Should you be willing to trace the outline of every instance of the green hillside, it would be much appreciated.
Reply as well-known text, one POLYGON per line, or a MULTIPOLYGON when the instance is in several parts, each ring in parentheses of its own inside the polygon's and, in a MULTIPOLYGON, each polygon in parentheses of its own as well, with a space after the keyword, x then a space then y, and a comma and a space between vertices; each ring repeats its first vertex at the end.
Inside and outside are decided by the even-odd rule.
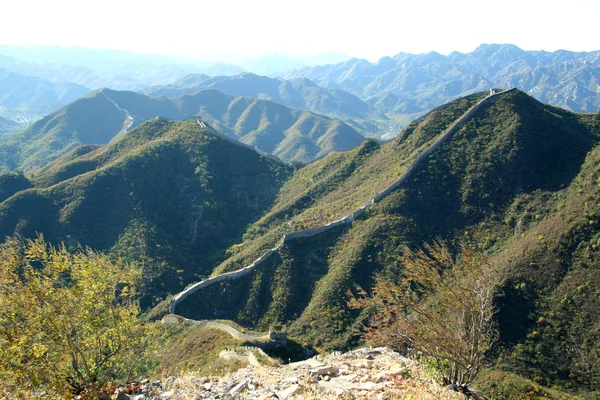
POLYGON ((13 195, 18 192, 32 187, 31 182, 21 173, 7 173, 3 174, 0 174, 0 203, 13 195))
POLYGON ((16 132, 22 129, 22 128, 21 124, 20 124, 15 121, 8 119, 4 118, 0 116, 0 137, 8 134, 16 132))
MULTIPOLYGON (((249 329, 264 331, 274 324, 286 325, 289 336, 323 350, 348 348, 358 343, 356 328, 366 316, 347 307, 348 293, 359 285, 369 290, 375 273, 393 277, 403 271, 398 261, 403 245, 418 247, 439 237, 454 247, 463 242, 485 253, 504 278, 495 302, 499 337, 487 360, 495 368, 482 376, 480 384, 492 393, 504 393, 502 375, 510 382, 526 377, 541 385, 557 386, 595 398, 600 380, 600 150, 600 114, 576 114, 540 103, 520 91, 509 91, 489 99, 457 129, 452 137, 419 163, 405 183, 378 202, 356 220, 314 236, 285 240, 273 256, 239 280, 225 280, 191 294, 176 307, 177 314, 196 319, 229 319, 249 329)), ((194 120, 175 122, 154 118, 105 145, 78 147, 39 170, 29 180, 18 174, 0 176, 5 200, 0 205, 0 235, 34 236, 41 231, 50 242, 64 241, 67 246, 85 245, 144 266, 144 305, 146 309, 197 280, 246 266, 279 243, 283 234, 320 226, 341 218, 364 205, 402 176, 419 156, 487 93, 478 93, 441 106, 410 125, 396 139, 384 144, 368 139, 352 150, 329 154, 295 171, 208 131, 194 120)), ((213 96, 203 111, 231 124, 251 126, 279 108, 259 108, 258 103, 206 91, 202 96, 213 96)), ((165 309, 165 301, 150 313, 155 318, 165 309)))
POLYGON ((364 139, 353 128, 339 121, 306 111, 296 110, 269 101, 250 98, 229 96, 214 90, 203 91, 192 95, 186 95, 170 100, 164 97, 149 97, 135 92, 117 91, 102 89, 72 103, 36 122, 23 131, 0 139, 0 172, 20 170, 30 173, 44 166, 81 145, 100 145, 108 143, 116 137, 146 121, 157 116, 175 120, 181 120, 198 116, 207 121, 218 130, 245 143, 255 146, 263 151, 275 154, 289 162, 308 162, 329 152, 351 149, 364 139))
POLYGON ((18 192, 0 204, 0 236, 18 234, 29 238, 41 232, 52 243, 63 241, 69 246, 81 245, 108 252, 113 256, 144 265, 145 293, 143 303, 146 307, 159 299, 208 274, 222 256, 224 250, 239 239, 248 224, 259 218, 274 199, 280 187, 290 173, 289 169, 248 149, 228 142, 208 133, 195 121, 171 122, 161 119, 152 119, 106 146, 68 154, 42 172, 34 188, 18 192))
POLYGON ((0 171, 9 171, 18 169, 28 172, 40 167, 57 158, 79 145, 88 144, 106 144, 121 132, 157 115, 180 119, 181 115, 166 99, 152 99, 133 92, 119 92, 103 89, 78 100, 39 120, 23 131, 0 139, 0 171), (128 106, 129 114, 123 110, 128 106), (116 101, 123 106, 115 106, 116 101))
MULTIPOLYGON (((544 384, 558 384, 573 390, 593 390, 600 381, 599 254, 600 176, 600 114, 579 115, 542 104, 517 90, 496 97, 465 123, 448 142, 422 162, 406 184, 375 205, 358 221, 312 237, 285 242, 278 253, 242 279, 218 283, 189 296, 176 312, 195 318, 227 318, 254 329, 267 329, 273 322, 286 324, 291 335, 324 349, 345 348, 357 339, 353 328, 361 316, 347 307, 347 293, 356 283, 368 289, 375 271, 397 272, 401 245, 418 246, 439 237, 452 243, 467 242, 488 254, 493 264, 506 275, 497 303, 500 338, 495 353, 497 368, 506 368, 544 384)), ((275 203, 260 220, 249 227, 242 242, 228 250, 229 258, 214 271, 220 272, 242 267, 275 243, 283 232, 329 222, 368 200, 386 179, 394 180, 423 146, 465 111, 476 100, 472 96, 442 107, 409 127, 397 140, 382 146, 369 142, 350 152, 330 155, 296 172, 283 187, 275 203)))
POLYGON ((248 97, 236 97, 227 95, 216 90, 204 90, 191 95, 183 95, 172 100, 185 115, 192 116, 196 115, 219 131, 246 143, 291 162, 308 162, 333 151, 347 150, 358 145, 364 138, 349 126, 342 122, 307 111, 292 109, 274 102, 248 97))
POLYGON ((194 94, 201 90, 208 89, 217 90, 232 96, 251 97, 275 102, 294 109, 308 110, 318 114, 341 120, 351 126, 362 135, 380 136, 381 124, 387 122, 387 117, 363 100, 351 93, 337 89, 324 88, 305 78, 292 79, 288 81, 247 73, 243 73, 233 76, 219 76, 211 77, 200 74, 191 74, 172 84, 147 88, 142 92, 147 95, 174 98, 186 94, 194 94))

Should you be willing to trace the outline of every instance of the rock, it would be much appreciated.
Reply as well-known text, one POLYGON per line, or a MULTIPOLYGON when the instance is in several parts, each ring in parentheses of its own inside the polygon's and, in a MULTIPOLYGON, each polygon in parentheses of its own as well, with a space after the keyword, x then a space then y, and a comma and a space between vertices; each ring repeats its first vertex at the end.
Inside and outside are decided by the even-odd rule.
POLYGON ((329 381, 323 381, 319 382, 319 387, 323 389, 326 392, 335 394, 336 396, 340 396, 346 393, 352 393, 354 385, 348 382, 341 379, 336 379, 329 381))
POLYGON ((165 400, 173 399, 174 397, 174 392, 172 391, 167 391, 169 392, 165 392, 161 394, 160 395, 160 399, 165 400))
POLYGON ((302 366, 307 366, 313 368, 320 367, 324 365, 323 363, 315 358, 313 358, 306 360, 292 363, 288 365, 292 370, 294 370, 302 366))
POLYGON ((165 388, 170 386, 175 382, 176 378, 177 377, 171 376, 170 376, 165 380, 164 385, 165 388))
POLYGON ((385 371, 383 372, 381 372, 374 377, 373 380, 375 383, 379 383, 383 382, 387 380, 387 375, 385 371))
POLYGON ((308 371, 308 375, 310 376, 331 375, 335 375, 339 373, 339 369, 337 367, 329 366, 323 366, 321 367, 315 368, 308 371))
POLYGON ((475 400, 487 400, 487 398, 483 392, 475 389, 471 389, 469 392, 470 396, 475 400))
POLYGON ((330 381, 331 379, 332 378, 328 375, 326 375, 322 378, 326 381, 330 381))
POLYGON ((272 393, 261 397, 260 399, 263 400, 276 400, 280 399, 278 395, 274 393, 272 393))
POLYGON ((134 400, 146 400, 146 396, 143 394, 138 394, 140 395, 136 395, 133 399, 134 400))
POLYGON ((146 383, 141 389, 142 393, 149 393, 151 392, 153 387, 151 383, 146 383))
POLYGON ((279 398, 282 399, 286 399, 290 398, 295 395, 299 392, 301 387, 300 386, 296 384, 286 389, 278 394, 279 398))
POLYGON ((178 324, 181 322, 180 319, 174 316, 170 316, 170 315, 162 318, 161 321, 162 324, 178 324))
POLYGON ((374 390, 378 388, 378 386, 372 382, 364 382, 366 383, 362 383, 357 386, 357 389, 369 391, 374 390))
POLYGON ((119 389, 117 392, 117 396, 116 396, 115 400, 130 400, 130 396, 123 391, 119 389))
POLYGON ((403 375, 409 372, 410 370, 409 368, 401 365, 396 364, 396 365, 391 366, 388 371, 384 372, 388 377, 392 377, 400 375, 403 375))
POLYGON ((248 390, 252 391, 256 390, 257 386, 252 382, 249 382, 248 385, 248 390))
POLYGON ((248 385, 248 381, 246 380, 243 381, 233 387, 229 392, 230 395, 241 393, 245 390, 246 390, 248 385))
POLYGON ((147 378, 145 379, 144 379, 140 382, 142 385, 150 383, 149 379, 147 378))
POLYGON ((292 377, 288 378, 284 381, 286 382, 294 384, 298 383, 298 378, 296 377, 292 377))
POLYGON ((209 391, 210 391, 213 385, 213 383, 211 382, 206 382, 205 384, 204 382, 203 388, 204 386, 204 390, 209 391))
POLYGON ((348 375, 342 376, 341 380, 342 379, 346 380, 350 382, 354 382, 358 377, 358 375, 356 374, 350 374, 348 375))
POLYGON ((454 391, 458 391, 458 385, 457 385, 453 383, 454 384, 450 384, 445 387, 446 389, 454 391))
POLYGON ((317 383, 318 381, 318 379, 316 377, 312 376, 308 376, 305 381, 308 383, 317 383))

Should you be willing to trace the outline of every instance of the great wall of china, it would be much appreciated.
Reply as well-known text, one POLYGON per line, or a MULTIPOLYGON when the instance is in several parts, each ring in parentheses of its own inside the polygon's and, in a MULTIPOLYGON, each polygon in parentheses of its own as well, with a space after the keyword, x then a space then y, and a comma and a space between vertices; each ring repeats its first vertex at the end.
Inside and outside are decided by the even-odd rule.
MULTIPOLYGON (((276 246, 266 252, 249 265, 238 270, 221 274, 204 280, 190 286, 174 296, 171 301, 169 307, 170 314, 174 314, 178 304, 193 293, 201 289, 227 279, 238 279, 250 273, 272 255, 276 253, 283 244, 294 239, 315 236, 341 225, 350 224, 359 217, 371 206, 379 202, 403 184, 411 175, 422 161, 449 139, 457 131, 458 127, 470 118, 485 104, 491 99, 499 95, 513 91, 515 87, 504 91, 497 91, 491 90, 489 95, 470 108, 442 134, 422 153, 418 157, 401 177, 368 202, 353 212, 339 219, 322 226, 284 234, 276 246)), ((257 150, 255 147, 244 144, 219 133, 203 122, 198 119, 198 123, 211 133, 221 138, 256 151, 262 155, 283 164, 288 165, 276 157, 257 150)))

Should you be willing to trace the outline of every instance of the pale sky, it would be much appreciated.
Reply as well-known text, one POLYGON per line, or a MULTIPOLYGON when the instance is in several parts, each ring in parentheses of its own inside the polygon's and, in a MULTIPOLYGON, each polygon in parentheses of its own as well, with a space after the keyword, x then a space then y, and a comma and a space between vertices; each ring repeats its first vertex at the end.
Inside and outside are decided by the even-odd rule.
POLYGON ((398 0, 306 0, 298 1, 278 0, 215 0, 205 1, 179 0, 147 1, 133 0, 2 0, 0 7, 0 44, 23 45, 52 45, 118 49, 143 53, 179 55, 197 59, 227 60, 251 58, 271 54, 302 54, 313 55, 326 52, 337 52, 371 60, 401 52, 416 53, 435 51, 446 54, 452 51, 471 52, 481 43, 512 43, 526 50, 559 50, 589 51, 600 49, 600 0, 503 0, 499 1, 479 0, 416 0, 412 1, 398 0))

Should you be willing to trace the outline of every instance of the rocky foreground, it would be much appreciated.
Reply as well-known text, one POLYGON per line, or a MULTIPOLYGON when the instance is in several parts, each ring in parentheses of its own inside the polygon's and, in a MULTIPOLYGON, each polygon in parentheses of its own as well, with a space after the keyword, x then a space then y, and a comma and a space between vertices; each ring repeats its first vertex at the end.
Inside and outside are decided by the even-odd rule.
POLYGON ((363 348, 342 354, 336 353, 282 366, 249 366, 221 377, 201 377, 190 374, 178 377, 170 376, 161 381, 145 381, 119 389, 113 397, 118 400, 158 400, 234 399, 369 399, 373 400, 396 399, 465 399, 463 395, 440 386, 433 381, 416 361, 401 356, 397 353, 385 348, 367 349, 363 348))

